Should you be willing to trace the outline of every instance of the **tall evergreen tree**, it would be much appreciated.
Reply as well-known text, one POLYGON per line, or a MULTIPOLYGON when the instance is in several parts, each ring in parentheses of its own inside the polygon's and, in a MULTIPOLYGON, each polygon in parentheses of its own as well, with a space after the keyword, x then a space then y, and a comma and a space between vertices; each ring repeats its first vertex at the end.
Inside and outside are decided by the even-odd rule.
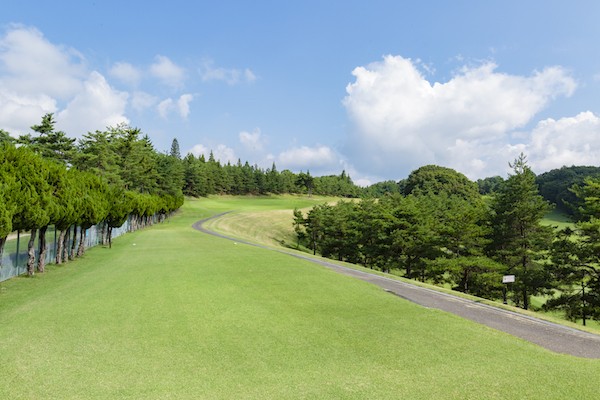
POLYGON ((170 153, 170 155, 178 160, 181 160, 181 157, 179 144, 176 138, 174 138, 172 142, 170 153))
POLYGON ((578 198, 578 203, 582 204, 577 211, 578 219, 575 230, 568 227, 560 231, 557 239, 552 245, 552 266, 551 271, 561 290, 558 296, 551 298, 543 308, 563 311, 568 319, 572 321, 582 319, 585 326, 588 319, 600 320, 600 178, 587 177, 584 182, 584 186, 574 185, 572 191, 578 198))
POLYGON ((527 164, 525 156, 522 154, 510 165, 514 172, 505 182, 499 193, 494 196, 491 206, 492 214, 491 221, 492 231, 489 249, 493 258, 507 266, 507 272, 516 275, 515 288, 518 305, 521 301, 524 309, 528 309, 530 304, 529 296, 545 293, 550 289, 548 272, 542 262, 544 256, 542 252, 550 247, 553 236, 553 228, 539 224, 550 209, 549 203, 539 195, 535 181, 535 175, 527 164))

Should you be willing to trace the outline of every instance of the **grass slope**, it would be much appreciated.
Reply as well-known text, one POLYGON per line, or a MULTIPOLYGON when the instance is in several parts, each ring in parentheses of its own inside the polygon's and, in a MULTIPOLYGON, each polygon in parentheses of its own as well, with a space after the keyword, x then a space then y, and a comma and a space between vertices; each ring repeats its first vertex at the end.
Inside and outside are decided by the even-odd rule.
MULTIPOLYGON (((552 353, 530 343, 437 310, 427 309, 383 292, 371 284, 339 275, 311 263, 281 254, 205 235, 189 228, 193 222, 212 213, 241 208, 246 203, 254 208, 268 207, 245 199, 218 204, 218 199, 188 202, 181 214, 164 224, 115 239, 112 250, 97 247, 89 250, 85 258, 64 266, 49 266, 47 274, 5 281, 0 292, 0 398, 23 399, 78 398, 85 399, 221 399, 242 398, 280 399, 319 398, 377 399, 488 398, 538 399, 595 398, 600 380, 600 360, 587 360, 552 353)), ((283 209, 287 200, 280 198, 273 207, 283 209)))

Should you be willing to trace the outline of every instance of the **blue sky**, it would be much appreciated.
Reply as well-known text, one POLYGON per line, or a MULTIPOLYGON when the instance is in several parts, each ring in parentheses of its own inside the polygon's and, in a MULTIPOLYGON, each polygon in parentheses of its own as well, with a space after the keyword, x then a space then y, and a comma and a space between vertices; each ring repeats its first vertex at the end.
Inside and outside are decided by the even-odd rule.
POLYGON ((98 2, 57 2, 21 1, 3 5, 0 20, 0 127, 15 135, 26 133, 47 111, 56 113, 57 127, 72 137, 121 122, 143 129, 159 151, 167 151, 176 137, 183 152, 206 153, 212 149, 221 162, 242 160, 268 168, 275 162, 278 169, 309 170, 313 175, 338 174, 344 169, 360 184, 407 177, 411 171, 423 165, 435 164, 453 168, 474 179, 509 173, 508 163, 523 151, 537 174, 564 165, 600 165, 600 43, 600 3, 593 1, 514 1, 492 2, 471 1, 369 2, 346 1, 98 2))

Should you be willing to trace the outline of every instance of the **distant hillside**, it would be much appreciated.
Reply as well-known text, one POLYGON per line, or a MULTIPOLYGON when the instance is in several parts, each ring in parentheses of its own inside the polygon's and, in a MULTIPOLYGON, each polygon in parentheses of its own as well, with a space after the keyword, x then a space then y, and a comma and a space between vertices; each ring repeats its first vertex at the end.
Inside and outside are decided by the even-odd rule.
POLYGON ((540 194, 549 202, 556 205, 557 210, 573 216, 573 211, 566 203, 576 205, 578 200, 576 196, 568 190, 575 184, 582 185, 585 178, 589 176, 595 177, 600 174, 600 167, 588 166, 573 166, 569 167, 563 166, 562 168, 552 170, 548 172, 541 174, 536 177, 536 184, 538 184, 540 194))

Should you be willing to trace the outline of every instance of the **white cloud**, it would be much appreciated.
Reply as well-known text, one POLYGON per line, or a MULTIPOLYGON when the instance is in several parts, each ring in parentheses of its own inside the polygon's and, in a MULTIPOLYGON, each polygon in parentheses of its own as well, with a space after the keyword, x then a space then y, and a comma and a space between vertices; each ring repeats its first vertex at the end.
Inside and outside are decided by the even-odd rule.
MULTIPOLYGON (((236 157, 233 149, 229 148, 223 144, 219 144, 216 150, 213 150, 213 154, 214 158, 222 164, 226 164, 229 162, 233 164, 236 163, 238 158, 236 157)), ((191 152, 194 156, 198 157, 203 154, 207 162, 210 154, 210 149, 201 144, 197 144, 187 151, 186 154, 191 152)))
POLYGON ((496 72, 497 66, 494 62, 487 62, 475 67, 464 67, 448 82, 430 84, 419 71, 417 62, 397 56, 386 56, 383 61, 357 68, 352 72, 357 81, 347 86, 347 95, 343 102, 353 123, 345 150, 356 167, 364 172, 379 174, 386 169, 394 172, 396 178, 407 177, 410 171, 427 164, 438 164, 454 168, 461 167, 460 171, 472 176, 487 169, 487 158, 508 144, 508 132, 523 126, 552 99, 561 95, 570 96, 577 87, 576 83, 562 67, 549 67, 525 77, 496 72))
POLYGON ((247 82, 252 82, 256 80, 257 79, 256 75, 249 70, 250 69, 245 69, 245 70, 244 74, 247 82))
POLYGON ((180 97, 177 102, 178 111, 181 117, 185 119, 190 114, 189 103, 193 100, 194 96, 195 95, 189 94, 185 94, 181 96, 180 97))
POLYGON ((194 156, 198 157, 202 154, 204 154, 206 158, 210 151, 210 150, 203 145, 202 144, 198 144, 194 146, 191 149, 187 150, 186 154, 192 153, 194 156))
POLYGON ((176 89, 183 87, 183 81, 185 78, 185 69, 174 64, 167 56, 156 55, 157 63, 150 65, 150 71, 151 75, 159 79, 164 83, 176 89))
POLYGON ((16 137, 30 132, 29 127, 40 122, 43 115, 50 112, 57 112, 57 101, 44 94, 30 95, 17 94, 17 93, 0 88, 0 128, 4 129, 16 137))
POLYGON ((600 120, 591 111, 580 113, 574 117, 566 117, 558 120, 548 119, 538 122, 532 132, 519 132, 520 143, 512 144, 500 141, 484 144, 459 140, 449 151, 462 155, 462 160, 455 160, 452 167, 464 173, 471 179, 475 179, 499 174, 504 177, 513 170, 507 164, 513 161, 520 153, 524 153, 528 159, 528 163, 536 173, 541 173, 564 166, 581 165, 600 165, 600 120))
POLYGON ((297 170, 301 169, 305 170, 309 169, 318 170, 336 171, 340 169, 340 160, 334 151, 328 146, 318 144, 312 147, 303 146, 290 149, 279 154, 276 162, 279 167, 284 169, 297 170))
POLYGON ((173 111, 176 111, 184 120, 188 116, 190 111, 189 107, 189 103, 193 100, 194 96, 191 94, 184 94, 178 99, 176 103, 170 98, 165 99, 157 105, 157 110, 160 116, 164 119, 168 119, 168 115, 173 111))
POLYGON ((140 112, 153 106, 158 102, 158 98, 142 91, 136 91, 133 95, 132 101, 131 103, 133 108, 140 112))
POLYGON ((233 149, 229 148, 223 144, 219 144, 213 154, 216 160, 220 161, 222 164, 226 164, 228 162, 233 163, 237 162, 238 157, 236 156, 233 149))
POLYGON ((220 80, 224 81, 230 85, 233 85, 239 82, 242 77, 248 82, 252 82, 256 79, 256 75, 246 68, 242 74, 242 71, 237 69, 213 68, 214 61, 208 60, 203 63, 203 68, 197 69, 203 81, 207 81, 220 80))
POLYGON ((129 120, 124 115, 125 108, 127 104, 128 93, 115 90, 110 86, 102 75, 95 71, 93 71, 85 82, 83 90, 74 97, 63 111, 59 112, 56 118, 57 122, 57 129, 64 130, 70 137, 79 136, 89 131, 101 130, 109 126, 114 126, 120 123, 124 123, 128 124, 129 120))
POLYGON ((173 100, 169 98, 159 103, 157 107, 158 112, 161 117, 166 120, 168 117, 169 112, 173 109, 174 105, 173 104, 173 100))
POLYGON ((82 89, 81 80, 87 76, 85 61, 82 55, 70 48, 60 45, 54 45, 47 40, 39 30, 14 24, 0 40, 0 87, 21 95, 36 95, 40 93, 55 98, 63 100, 71 97, 82 89))
POLYGON ((246 150, 253 152, 260 152, 264 151, 263 140, 261 140, 261 132, 259 128, 257 128, 251 133, 245 131, 239 132, 239 138, 241 143, 246 150))
POLYGON ((581 113, 574 117, 562 118, 558 120, 548 119, 539 122, 530 134, 529 142, 522 147, 524 153, 528 155, 529 163, 534 171, 543 172, 566 165, 566 166, 577 165, 596 166, 600 165, 600 120, 591 111, 581 113))
POLYGON ((31 132, 28 127, 40 122, 43 115, 49 112, 56 113, 57 128, 65 131, 69 136, 76 137, 86 132, 129 121, 124 114, 129 93, 118 91, 112 88, 100 73, 88 70, 84 57, 74 49, 50 43, 38 29, 19 25, 11 25, 0 39, 0 126, 15 135, 31 132))
POLYGON ((123 82, 132 86, 137 87, 142 78, 142 74, 141 70, 128 63, 116 62, 110 70, 109 74, 119 79, 123 82))

